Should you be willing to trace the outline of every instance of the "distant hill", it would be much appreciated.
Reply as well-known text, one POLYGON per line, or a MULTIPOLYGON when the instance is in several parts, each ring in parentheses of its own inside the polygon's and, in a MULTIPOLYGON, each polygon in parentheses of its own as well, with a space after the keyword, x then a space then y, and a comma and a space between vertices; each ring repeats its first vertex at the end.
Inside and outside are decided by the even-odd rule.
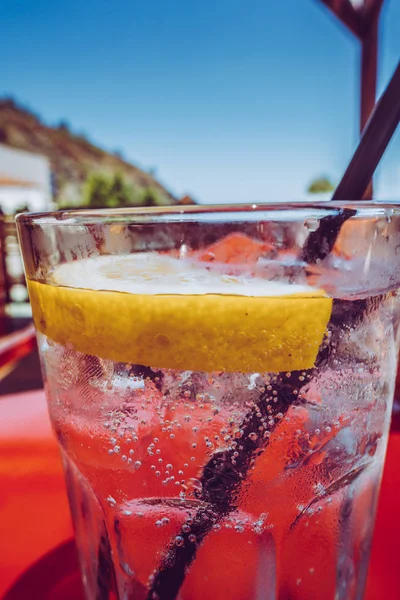
POLYGON ((150 174, 127 162, 117 153, 113 154, 98 147, 91 142, 83 135, 76 134, 70 130, 68 124, 61 122, 58 127, 52 127, 45 124, 39 116, 18 104, 12 99, 0 99, 0 142, 13 147, 47 156, 50 162, 54 179, 55 200, 64 204, 73 205, 79 202, 82 190, 82 186, 90 173, 100 171, 112 174, 116 172, 123 174, 126 180, 138 188, 154 188, 165 197, 165 204, 193 203, 192 199, 185 198, 180 201, 176 198, 150 174))

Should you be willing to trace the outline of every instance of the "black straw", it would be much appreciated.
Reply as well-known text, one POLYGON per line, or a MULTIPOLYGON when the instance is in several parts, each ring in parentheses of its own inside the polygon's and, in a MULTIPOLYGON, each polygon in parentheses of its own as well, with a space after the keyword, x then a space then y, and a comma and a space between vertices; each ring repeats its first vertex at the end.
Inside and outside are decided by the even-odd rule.
MULTIPOLYGON (((364 130, 358 147, 332 197, 332 201, 347 201, 351 202, 362 200, 365 191, 400 121, 400 61, 393 76, 377 104, 364 130)), ((343 223, 357 213, 355 209, 346 208, 322 218, 316 231, 310 233, 301 251, 300 259, 308 263, 315 263, 326 258, 331 252, 343 223)))
POLYGON ((298 400, 301 390, 301 379, 305 379, 307 385, 312 372, 293 371, 290 375, 275 376, 275 381, 270 382, 270 390, 262 393, 258 400, 245 417, 240 428, 241 436, 237 444, 224 451, 215 451, 203 469, 201 480, 201 491, 197 495, 197 499, 204 502, 204 506, 198 510, 190 525, 190 532, 184 526, 179 533, 183 543, 178 547, 173 539, 166 551, 163 559, 151 578, 150 585, 146 600, 175 600, 184 581, 188 570, 195 558, 198 548, 216 524, 236 509, 241 488, 245 483, 247 475, 257 456, 267 449, 270 435, 292 405, 298 400))
POLYGON ((332 196, 332 200, 361 200, 368 185, 400 121, 400 61, 387 87, 375 107, 365 127, 359 144, 340 182, 332 196))

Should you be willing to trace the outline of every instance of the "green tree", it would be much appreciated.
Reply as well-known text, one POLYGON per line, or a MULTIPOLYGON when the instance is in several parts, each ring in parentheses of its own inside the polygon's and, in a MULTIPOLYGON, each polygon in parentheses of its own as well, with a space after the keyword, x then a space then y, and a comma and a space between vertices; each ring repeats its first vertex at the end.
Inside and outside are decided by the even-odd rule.
POLYGON ((308 193, 313 194, 317 194, 332 192, 335 188, 333 184, 329 178, 325 176, 317 178, 311 182, 307 189, 308 193))
POLYGON ((157 206, 168 206, 170 203, 168 199, 161 191, 154 187, 149 186, 145 188, 141 191, 141 204, 148 207, 157 206))
POLYGON ((126 181, 121 173, 116 173, 113 175, 102 173, 91 173, 85 183, 83 196, 84 200, 84 205, 90 208, 119 208, 126 207, 138 204, 138 195, 133 186, 126 181))
POLYGON ((83 193, 83 205, 93 208, 96 207, 96 208, 107 207, 108 205, 112 179, 110 175, 99 173, 91 173, 88 177, 85 183, 83 193))
POLYGON ((117 172, 115 173, 111 183, 109 205, 111 208, 116 207, 126 207, 134 205, 136 200, 137 195, 135 194, 135 190, 132 185, 127 182, 124 178, 122 174, 117 172))

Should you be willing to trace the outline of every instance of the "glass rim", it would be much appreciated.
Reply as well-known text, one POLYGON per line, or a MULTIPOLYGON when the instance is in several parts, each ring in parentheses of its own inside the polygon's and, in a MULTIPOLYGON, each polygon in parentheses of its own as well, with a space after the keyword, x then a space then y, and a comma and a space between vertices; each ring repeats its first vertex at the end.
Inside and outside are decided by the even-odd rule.
POLYGON ((142 224, 198 221, 197 222, 261 221, 265 220, 296 221, 306 218, 321 218, 330 215, 334 216, 344 209, 350 209, 356 211, 353 218, 372 219, 400 216, 400 199, 395 201, 332 201, 296 202, 285 203, 281 202, 238 204, 212 204, 176 205, 157 207, 133 207, 109 209, 76 209, 21 213, 16 216, 17 223, 21 226, 30 224, 63 226, 70 225, 87 225, 100 223, 123 222, 142 224))

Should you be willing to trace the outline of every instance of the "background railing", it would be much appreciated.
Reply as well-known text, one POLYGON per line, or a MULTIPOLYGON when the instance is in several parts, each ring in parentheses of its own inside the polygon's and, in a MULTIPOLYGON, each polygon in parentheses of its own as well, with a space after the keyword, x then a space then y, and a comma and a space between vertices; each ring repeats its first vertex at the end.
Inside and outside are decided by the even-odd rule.
POLYGON ((6 216, 2 215, 0 221, 0 316, 6 315, 6 307, 10 305, 20 305, 29 306, 29 300, 19 247, 15 220, 13 216, 6 216))

